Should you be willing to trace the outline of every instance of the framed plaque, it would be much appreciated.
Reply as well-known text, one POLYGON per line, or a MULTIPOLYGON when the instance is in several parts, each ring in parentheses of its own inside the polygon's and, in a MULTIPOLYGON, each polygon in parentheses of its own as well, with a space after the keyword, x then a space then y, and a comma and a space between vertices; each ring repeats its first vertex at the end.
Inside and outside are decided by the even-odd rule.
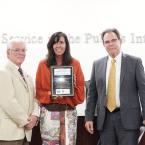
POLYGON ((74 84, 73 71, 73 67, 71 66, 52 66, 51 69, 51 92, 52 96, 74 96, 74 84))

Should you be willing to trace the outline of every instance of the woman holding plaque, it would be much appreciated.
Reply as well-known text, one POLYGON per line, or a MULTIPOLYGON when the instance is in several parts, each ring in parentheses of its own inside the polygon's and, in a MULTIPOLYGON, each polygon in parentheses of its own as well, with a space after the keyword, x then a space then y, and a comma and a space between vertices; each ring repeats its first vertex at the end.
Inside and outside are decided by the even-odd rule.
POLYGON ((46 58, 40 61, 37 71, 36 78, 36 94, 39 101, 41 105, 40 128, 43 145, 75 145, 76 143, 77 117, 76 106, 84 101, 85 92, 84 91, 84 77, 79 61, 72 57, 70 53, 70 48, 68 39, 66 35, 62 32, 56 32, 51 36, 47 45, 48 53, 46 58))

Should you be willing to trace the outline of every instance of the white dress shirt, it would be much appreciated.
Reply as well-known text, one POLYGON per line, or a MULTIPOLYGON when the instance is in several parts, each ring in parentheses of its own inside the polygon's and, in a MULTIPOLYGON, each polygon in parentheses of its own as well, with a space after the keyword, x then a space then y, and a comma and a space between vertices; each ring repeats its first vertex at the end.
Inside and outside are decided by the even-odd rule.
MULTIPOLYGON (((120 107, 120 96, 119 98, 120 94, 119 96, 120 92, 120 80, 121 66, 122 53, 119 53, 114 59, 116 60, 115 64, 116 68, 116 106, 119 107, 120 107)), ((108 59, 106 73, 106 89, 107 91, 109 73, 110 70, 112 57, 108 56, 108 59)))

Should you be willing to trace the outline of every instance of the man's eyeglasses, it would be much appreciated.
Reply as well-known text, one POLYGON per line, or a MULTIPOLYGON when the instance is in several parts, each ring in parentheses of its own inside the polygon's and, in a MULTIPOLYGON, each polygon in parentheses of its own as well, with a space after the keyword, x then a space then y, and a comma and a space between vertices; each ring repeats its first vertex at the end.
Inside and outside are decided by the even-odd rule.
POLYGON ((13 48, 15 49, 10 49, 15 53, 26 53, 27 49, 13 48))
POLYGON ((110 41, 104 41, 104 44, 116 43, 118 40, 119 39, 113 39, 110 41))

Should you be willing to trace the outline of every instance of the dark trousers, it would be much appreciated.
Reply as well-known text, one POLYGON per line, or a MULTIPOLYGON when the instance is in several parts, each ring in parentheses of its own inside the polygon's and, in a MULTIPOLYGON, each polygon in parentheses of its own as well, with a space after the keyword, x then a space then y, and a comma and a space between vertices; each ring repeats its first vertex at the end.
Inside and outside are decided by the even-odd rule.
POLYGON ((23 139, 23 140, 9 141, 1 141, 0 139, 0 145, 29 145, 29 143, 25 140, 27 139, 23 139))
POLYGON ((106 111, 106 117, 103 130, 101 131, 100 132, 101 145, 138 145, 139 130, 128 130, 124 129, 123 124, 122 126, 120 111, 115 112, 111 113, 108 111, 106 111))

